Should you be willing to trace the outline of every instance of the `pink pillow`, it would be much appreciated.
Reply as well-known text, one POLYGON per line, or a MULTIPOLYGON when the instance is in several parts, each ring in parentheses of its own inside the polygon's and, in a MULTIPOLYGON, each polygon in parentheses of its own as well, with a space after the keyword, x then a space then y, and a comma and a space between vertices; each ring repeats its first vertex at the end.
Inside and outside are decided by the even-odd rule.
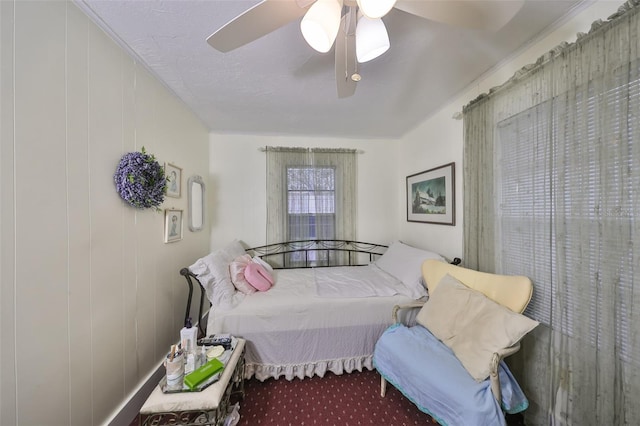
POLYGON ((229 269, 231 280, 235 288, 239 291, 245 294, 250 294, 255 293, 256 289, 246 280, 245 275, 245 270, 247 266, 252 263, 251 256, 247 254, 240 256, 235 258, 229 265, 229 269))
POLYGON ((254 262, 250 262, 245 268, 244 275, 249 284, 259 291, 266 291, 270 289, 274 282, 272 277, 270 273, 262 266, 254 262))

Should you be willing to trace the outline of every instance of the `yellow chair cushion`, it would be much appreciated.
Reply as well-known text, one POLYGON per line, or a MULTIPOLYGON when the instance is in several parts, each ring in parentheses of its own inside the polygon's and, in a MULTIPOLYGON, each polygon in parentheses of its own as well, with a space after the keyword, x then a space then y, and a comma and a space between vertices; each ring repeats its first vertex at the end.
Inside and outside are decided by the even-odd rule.
POLYGON ((513 312, 522 313, 531 299, 533 288, 531 280, 525 276, 511 276, 494 274, 476 271, 429 258, 422 265, 422 274, 430 294, 434 291, 443 277, 448 274, 455 278, 471 289, 477 290, 495 302, 508 308, 513 312))

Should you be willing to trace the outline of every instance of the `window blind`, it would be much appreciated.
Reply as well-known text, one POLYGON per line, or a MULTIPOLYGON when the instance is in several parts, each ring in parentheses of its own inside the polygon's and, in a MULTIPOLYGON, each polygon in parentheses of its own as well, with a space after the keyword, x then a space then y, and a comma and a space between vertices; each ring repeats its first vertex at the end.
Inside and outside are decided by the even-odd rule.
POLYGON ((498 215, 498 245, 497 256, 498 270, 505 274, 526 275, 537 285, 530 302, 525 313, 541 322, 551 323, 551 296, 554 291, 552 276, 554 257, 552 252, 551 201, 551 144, 549 143, 552 130, 551 113, 551 102, 545 102, 499 123, 497 132, 496 161, 498 167, 495 175, 498 205, 496 210, 498 215))
POLYGON ((622 67, 606 81, 598 79, 499 122, 496 127, 495 182, 497 193, 497 265, 501 273, 527 275, 533 280, 535 290, 526 314, 571 336, 578 336, 600 350, 616 348, 623 361, 640 364, 640 354, 632 352, 631 342, 634 266, 633 217, 639 204, 640 178, 640 159, 633 145, 640 131, 640 119, 629 111, 640 111, 640 64, 636 60, 630 67, 622 67))

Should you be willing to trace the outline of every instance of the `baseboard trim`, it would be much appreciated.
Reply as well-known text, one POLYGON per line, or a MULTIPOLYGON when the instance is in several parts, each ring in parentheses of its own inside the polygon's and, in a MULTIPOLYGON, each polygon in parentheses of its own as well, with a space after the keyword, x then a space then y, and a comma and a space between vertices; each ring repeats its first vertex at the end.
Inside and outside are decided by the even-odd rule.
MULTIPOLYGON (((142 381, 137 390, 133 391, 127 399, 118 407, 104 424, 110 426, 129 426, 134 418, 138 415, 140 410, 149 396, 163 377, 165 373, 165 369, 162 360, 158 365, 155 371, 153 371, 142 381)), ((209 310, 203 316, 203 322, 207 325, 209 310)), ((197 328, 198 323, 194 324, 197 328)))
POLYGON ((155 370, 151 372, 143 382, 142 381, 137 390, 132 393, 114 413, 111 418, 104 424, 111 426, 129 426, 133 420, 137 415, 147 399, 164 375, 165 371, 162 361, 155 370))

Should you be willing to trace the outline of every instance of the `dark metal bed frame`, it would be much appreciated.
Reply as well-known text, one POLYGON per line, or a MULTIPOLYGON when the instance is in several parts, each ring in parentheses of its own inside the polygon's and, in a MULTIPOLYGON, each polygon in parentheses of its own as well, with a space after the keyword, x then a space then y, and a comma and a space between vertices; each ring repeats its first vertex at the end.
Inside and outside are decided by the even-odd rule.
MULTIPOLYGON (((274 269, 305 268, 336 266, 363 266, 373 261, 384 253, 389 246, 365 242, 344 240, 299 240, 301 241, 284 242, 249 248, 244 251, 248 253, 261 258, 273 265, 274 269), (292 265, 290 259, 294 253, 301 253, 298 257, 305 260, 297 261, 292 265), (312 259, 309 253, 321 254, 320 260, 312 259), (368 258, 368 262, 360 264, 362 258, 368 258)), ((179 273, 186 278, 189 289, 184 321, 186 323, 190 315, 193 292, 193 279, 200 284, 196 276, 187 268, 182 268, 179 273)), ((205 292, 202 285, 198 285, 200 292, 200 299, 198 319, 198 338, 205 337, 205 331, 203 327, 203 308, 205 297, 205 292)), ((461 263, 461 258, 455 258, 450 263, 457 265, 461 263)))
POLYGON ((273 265, 275 269, 304 268, 336 266, 360 266, 370 263, 385 252, 389 246, 365 242, 341 240, 301 240, 289 242, 276 243, 247 249, 247 252, 251 252, 273 265), (298 260, 292 266, 291 257, 296 253, 305 260, 298 260), (367 263, 358 263, 360 258, 359 254, 365 254, 368 259, 367 263), (319 260, 309 258, 311 253, 318 255, 319 260))

